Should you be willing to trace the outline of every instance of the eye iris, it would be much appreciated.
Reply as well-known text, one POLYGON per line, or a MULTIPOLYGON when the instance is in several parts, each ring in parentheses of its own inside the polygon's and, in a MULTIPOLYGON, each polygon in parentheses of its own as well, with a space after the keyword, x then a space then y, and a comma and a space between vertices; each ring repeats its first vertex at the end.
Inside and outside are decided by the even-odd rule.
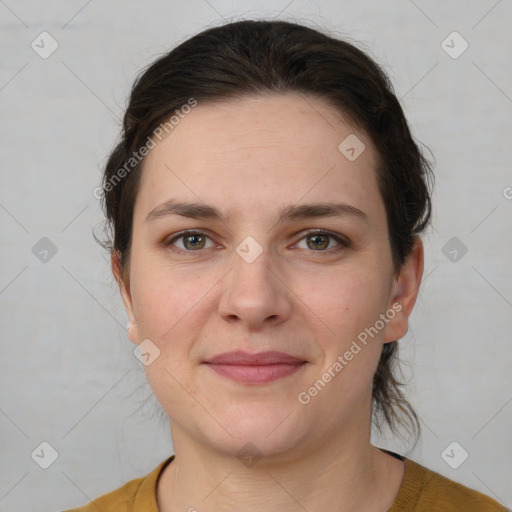
POLYGON ((189 235, 184 237, 184 245, 187 249, 202 248, 204 247, 205 238, 201 235, 197 234, 192 234, 194 235, 189 235), (192 245, 188 244, 192 240, 192 245), (197 243, 198 241, 199 239, 199 243, 197 243))
POLYGON ((327 247, 329 243, 328 238, 326 235, 312 235, 307 238, 308 242, 308 246, 311 248, 318 249, 323 249, 327 247), (314 240, 313 244, 312 246, 309 242, 310 240, 314 240), (323 239, 323 244, 321 239, 323 239))

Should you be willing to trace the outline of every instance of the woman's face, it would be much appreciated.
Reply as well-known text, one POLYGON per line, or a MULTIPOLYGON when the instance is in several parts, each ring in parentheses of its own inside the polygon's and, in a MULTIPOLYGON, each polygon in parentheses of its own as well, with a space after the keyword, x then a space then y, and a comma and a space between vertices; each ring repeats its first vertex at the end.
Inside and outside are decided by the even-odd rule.
POLYGON ((369 428, 372 381, 384 343, 395 341, 407 332, 407 318, 413 306, 422 270, 421 243, 399 275, 394 274, 384 205, 376 181, 377 152, 367 136, 338 117, 321 99, 290 94, 198 105, 147 155, 134 211, 129 283, 120 282, 124 302, 134 327, 129 331, 130 340, 141 345, 148 379, 156 397, 170 418, 173 436, 233 454, 249 442, 264 454, 279 454, 291 449, 306 451, 340 435, 365 436, 369 428), (280 352, 260 359, 253 355, 265 352, 280 352), (235 355, 217 356, 238 351, 245 353, 245 359, 235 355))

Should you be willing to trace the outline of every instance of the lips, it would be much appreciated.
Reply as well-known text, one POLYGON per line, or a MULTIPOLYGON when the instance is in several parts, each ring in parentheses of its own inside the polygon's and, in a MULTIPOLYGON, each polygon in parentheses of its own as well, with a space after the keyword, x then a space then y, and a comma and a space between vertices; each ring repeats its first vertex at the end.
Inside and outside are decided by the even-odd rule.
POLYGON ((271 351, 252 354, 240 351, 221 354, 205 361, 206 365, 217 373, 234 381, 246 383, 260 384, 270 382, 290 375, 302 368, 306 361, 297 358, 285 353, 271 351))
POLYGON ((260 365, 283 364, 294 364, 303 363, 304 361, 284 353, 272 351, 252 354, 241 351, 235 351, 218 355, 206 361, 206 363, 212 364, 235 365, 260 365))

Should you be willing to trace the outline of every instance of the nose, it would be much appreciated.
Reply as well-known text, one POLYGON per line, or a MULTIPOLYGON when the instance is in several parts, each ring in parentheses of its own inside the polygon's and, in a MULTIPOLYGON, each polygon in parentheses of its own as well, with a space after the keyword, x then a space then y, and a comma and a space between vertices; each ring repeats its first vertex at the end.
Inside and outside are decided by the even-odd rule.
POLYGON ((270 325, 275 326, 287 320, 290 316, 292 309, 290 298, 292 294, 290 285, 282 275, 268 250, 264 249, 262 253, 253 261, 245 259, 237 254, 234 255, 234 267, 222 281, 223 285, 221 298, 219 304, 219 313, 227 322, 245 324, 246 328, 255 330, 270 325))

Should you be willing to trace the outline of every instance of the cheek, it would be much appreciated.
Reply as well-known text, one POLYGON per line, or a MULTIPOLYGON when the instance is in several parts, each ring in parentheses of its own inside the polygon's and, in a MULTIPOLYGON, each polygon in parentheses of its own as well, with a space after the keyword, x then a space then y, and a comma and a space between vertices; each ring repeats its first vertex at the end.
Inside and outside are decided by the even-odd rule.
POLYGON ((306 288, 306 282, 299 285, 304 288, 300 293, 306 306, 312 313, 309 321, 316 325, 316 338, 324 357, 318 374, 321 378, 332 379, 334 383, 330 392, 325 394, 325 398, 331 395, 335 397, 350 388, 354 396, 370 386, 381 354, 384 330, 375 331, 374 327, 386 307, 387 301, 387 286, 376 266, 372 272, 366 267, 359 266, 334 272, 306 288))
POLYGON ((168 340, 186 340, 187 336, 183 334, 183 329, 189 330, 200 324, 199 320, 204 314, 205 306, 208 302, 208 294, 214 292, 214 286, 218 279, 206 272, 193 272, 185 265, 180 268, 172 268, 159 262, 149 262, 138 267, 139 271, 134 277, 132 288, 132 297, 140 334, 151 339, 158 345, 163 347, 168 340))
MULTIPOLYGON (((198 387, 194 376, 190 374, 190 359, 194 344, 207 317, 209 290, 213 291, 211 282, 203 275, 197 275, 184 268, 178 270, 167 265, 163 267, 161 263, 148 264, 140 267, 138 275, 134 279, 133 297, 141 339, 150 339, 160 350, 159 356, 149 365, 145 367, 146 376, 156 398, 166 410, 173 410, 182 406, 184 384, 189 398, 198 394, 198 387)), ((191 398, 187 406, 194 407, 195 401, 191 398)))
POLYGON ((387 288, 377 272, 363 272, 362 267, 354 268, 338 269, 321 277, 317 276, 313 279, 300 278, 296 283, 297 296, 320 321, 325 327, 329 327, 328 338, 337 339, 340 344, 351 336, 356 336, 363 329, 375 323, 386 304, 386 292, 387 288))

